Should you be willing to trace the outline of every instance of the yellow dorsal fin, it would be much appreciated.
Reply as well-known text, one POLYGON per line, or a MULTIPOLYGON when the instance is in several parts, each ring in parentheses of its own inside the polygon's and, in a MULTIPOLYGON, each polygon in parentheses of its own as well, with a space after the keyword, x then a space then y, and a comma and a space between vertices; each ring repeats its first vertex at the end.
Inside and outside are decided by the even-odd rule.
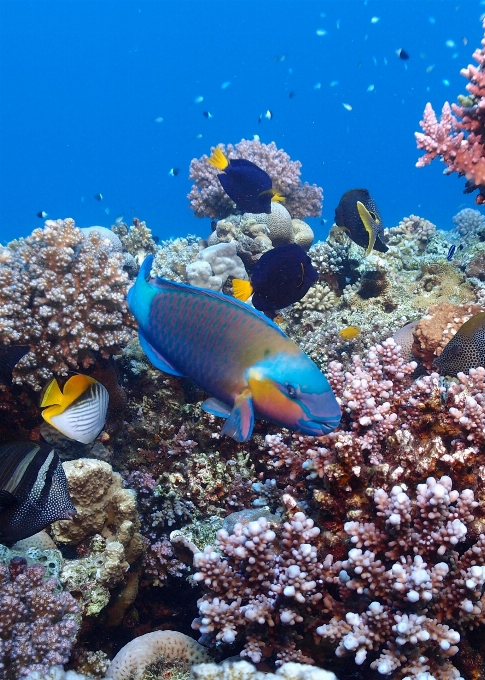
POLYGON ((82 374, 77 374, 73 376, 65 383, 63 392, 64 408, 66 408, 70 405, 89 388, 93 384, 97 382, 92 378, 82 374))
POLYGON ((371 253, 375 243, 377 233, 374 225, 374 229, 373 226, 375 223, 366 207, 359 200, 357 203, 357 208, 362 221, 367 232, 369 237, 369 242, 365 254, 366 258, 371 253))
POLYGON ((57 380, 54 378, 47 386, 42 397, 40 406, 43 407, 54 405, 62 404, 64 398, 62 393, 59 387, 57 380))
POLYGON ((237 279, 233 279, 232 283, 233 287, 233 294, 238 300, 245 301, 252 295, 253 289, 250 282, 245 280, 237 279))
POLYGON ((219 147, 216 147, 213 152, 211 156, 207 159, 208 163, 212 165, 218 169, 223 170, 227 167, 229 163, 227 159, 222 151, 219 147))

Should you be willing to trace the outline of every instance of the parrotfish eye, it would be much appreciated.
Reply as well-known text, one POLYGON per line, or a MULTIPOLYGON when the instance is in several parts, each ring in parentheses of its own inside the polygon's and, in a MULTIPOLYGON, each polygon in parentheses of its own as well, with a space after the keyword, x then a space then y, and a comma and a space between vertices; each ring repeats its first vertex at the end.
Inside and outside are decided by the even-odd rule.
POLYGON ((298 397, 299 393, 299 389, 297 385, 293 385, 289 383, 286 383, 287 393, 288 391, 288 396, 293 399, 299 398, 298 397))

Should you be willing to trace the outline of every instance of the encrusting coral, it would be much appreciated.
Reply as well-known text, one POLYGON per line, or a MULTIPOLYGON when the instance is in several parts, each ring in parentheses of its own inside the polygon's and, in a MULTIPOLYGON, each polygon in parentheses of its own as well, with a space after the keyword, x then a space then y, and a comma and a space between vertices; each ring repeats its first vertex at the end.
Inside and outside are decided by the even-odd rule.
POLYGON ((27 238, 12 242, 2 249, 2 261, 0 265, 0 344, 29 344, 30 350, 16 367, 14 381, 21 384, 25 383, 38 391, 52 376, 66 376, 69 371, 80 370, 94 363, 93 353, 99 352, 105 358, 118 353, 130 340, 134 323, 126 304, 128 278, 123 269, 123 256, 108 247, 99 232, 93 231, 87 239, 71 218, 57 221, 47 220, 44 227, 37 229, 27 238))

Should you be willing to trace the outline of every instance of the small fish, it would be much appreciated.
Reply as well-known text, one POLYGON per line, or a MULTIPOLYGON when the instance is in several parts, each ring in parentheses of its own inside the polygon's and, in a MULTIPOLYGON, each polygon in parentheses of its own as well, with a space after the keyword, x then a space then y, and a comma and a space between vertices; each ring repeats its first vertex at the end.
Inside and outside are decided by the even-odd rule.
POLYGON ((448 251, 446 258, 448 261, 452 261, 453 258, 456 250, 456 245, 454 244, 452 245, 451 245, 448 251))
POLYGON ((222 171, 218 176, 221 185, 226 193, 242 212, 271 214, 271 201, 284 201, 283 197, 272 187, 271 177, 257 165, 246 159, 232 159, 228 161, 219 147, 216 147, 208 161, 211 165, 222 171))
POLYGON ((338 80, 334 80, 330 82, 330 87, 334 87, 338 85, 339 83, 339 81, 338 80))
POLYGON ((302 299, 309 289, 318 279, 318 272, 313 266, 310 259, 301 246, 293 244, 278 246, 264 253, 257 262, 251 274, 251 282, 233 278, 233 286, 234 296, 239 300, 245 301, 253 294, 252 303, 255 308, 261 311, 268 312, 282 309, 302 299))
POLYGON ((231 85, 231 81, 226 81, 221 84, 221 89, 226 89, 231 85))
POLYGON ((426 69, 426 73, 430 73, 435 67, 434 63, 433 65, 429 65, 426 69))
POLYGON ((380 214, 374 201, 366 189, 353 189, 348 191, 342 196, 335 212, 335 222, 337 226, 345 230, 354 242, 366 249, 366 258, 374 249, 380 252, 387 252, 388 248, 383 241, 383 226, 380 214))
POLYGON ((171 176, 177 176, 180 172, 180 168, 174 167, 170 169, 168 173, 171 176))
POLYGON ((204 136, 200 133, 199 133, 195 135, 194 139, 198 140, 202 138, 204 136))
POLYGON ((95 200, 100 201, 103 199, 103 195, 100 193, 94 195, 95 200))
POLYGON ((411 57, 409 55, 404 49, 400 48, 397 51, 396 49, 396 53, 399 58, 403 60, 407 60, 411 57))
POLYGON ((162 123, 164 121, 163 117, 157 117, 154 122, 158 123, 162 123))
POLYGON ((321 89, 321 84, 322 83, 318 82, 316 83, 315 84, 313 89, 315 90, 317 90, 321 89))
POLYGON ((204 97, 202 96, 198 96, 194 99, 194 103, 197 104, 201 103, 204 99, 204 97))
POLYGON ((67 437, 85 444, 92 443, 100 433, 105 424, 109 398, 107 389, 100 383, 93 378, 77 373, 66 381, 62 392, 56 379, 50 382, 44 392, 41 400, 42 416, 49 424, 67 437))
POLYGON ((115 218, 115 224, 117 224, 117 225, 122 223, 124 216, 122 213, 115 218))
POLYGON ((221 432, 240 442, 251 438, 255 418, 263 419, 305 434, 316 436, 332 431, 340 423, 341 411, 328 381, 311 359, 269 319, 249 306, 227 295, 158 278, 148 283, 154 256, 148 256, 142 265, 135 283, 128 292, 128 304, 139 325, 139 337, 142 348, 153 365, 168 374, 192 378, 211 396, 201 407, 216 416, 228 418, 221 432))
POLYGON ((467 37, 463 37, 462 40, 463 45, 466 46, 468 44, 468 40, 467 37))
POLYGON ((295 97, 296 93, 294 91, 290 91, 289 94, 289 98, 291 99, 295 97))
POLYGON ((266 118, 264 119, 270 120, 273 118, 273 114, 271 110, 268 109, 265 113, 260 116, 262 118, 266 118))
POLYGON ((380 20, 380 18, 375 16, 371 18, 371 23, 374 24, 378 23, 380 20))
POLYGON ((460 327, 456 333, 444 348, 440 356, 434 360, 433 365, 442 375, 455 376, 460 372, 468 373, 471 368, 476 368, 480 366, 485 366, 485 312, 480 312, 472 317, 460 327))
POLYGON ((209 111, 208 111, 203 111, 203 116, 209 119, 214 117, 213 116, 209 111))
POLYGON ((327 31, 324 29, 317 29, 316 31, 316 35, 320 37, 327 35, 327 31))
POLYGON ((450 81, 447 79, 443 79, 442 81, 443 85, 448 86, 450 85, 450 81))
POLYGON ((31 536, 40 531, 53 522, 62 519, 72 519, 76 512, 69 495, 66 476, 58 455, 52 447, 44 443, 28 441, 0 445, 0 542, 9 544, 31 536))
POLYGON ((446 41, 445 44, 448 48, 454 48, 455 46, 455 41, 454 41, 451 39, 450 39, 446 41))
POLYGON ((30 347, 27 345, 10 345, 0 347, 0 381, 7 385, 12 384, 12 371, 15 366, 20 360, 24 356, 30 351, 30 347))
POLYGON ((352 111, 352 107, 351 105, 347 103, 344 103, 342 104, 345 109, 349 111, 352 111))
POLYGON ((367 92, 371 92, 374 91, 375 87, 374 84, 370 84, 367 88, 367 92))
POLYGON ((48 213, 44 211, 41 211, 35 214, 39 218, 44 219, 48 217, 48 213))
POLYGON ((361 329, 359 327, 355 326, 349 326, 339 331, 339 335, 345 340, 349 340, 354 339, 361 333, 361 329))

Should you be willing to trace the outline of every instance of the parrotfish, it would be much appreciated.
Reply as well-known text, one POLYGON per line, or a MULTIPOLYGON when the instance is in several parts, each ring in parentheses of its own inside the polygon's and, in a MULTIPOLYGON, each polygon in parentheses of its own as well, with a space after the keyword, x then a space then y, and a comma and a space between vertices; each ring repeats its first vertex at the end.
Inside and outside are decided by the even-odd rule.
POLYGON ((318 436, 330 432, 338 426, 341 416, 340 407, 326 378, 309 357, 272 322, 262 314, 244 303, 223 294, 158 278, 148 282, 154 256, 148 256, 142 265, 135 284, 128 292, 128 304, 139 325, 139 338, 142 349, 155 367, 172 375, 190 377, 211 396, 201 405, 205 411, 227 419, 221 432, 239 441, 247 441, 252 433, 255 418, 263 419, 308 435, 318 436))
POLYGON ((31 536, 43 529, 52 522, 62 519, 72 519, 77 512, 70 499, 66 476, 58 455, 52 447, 44 443, 28 441, 0 445, 0 542, 11 543, 31 536))
POLYGON ((219 147, 216 147, 207 162, 223 172, 217 175, 221 185, 225 192, 242 212, 271 214, 271 201, 284 201, 284 197, 272 188, 272 179, 266 172, 254 163, 245 159, 227 159, 219 147))
POLYGON ((42 413, 43 418, 52 426, 67 437, 85 444, 93 442, 100 433, 105 423, 109 399, 108 391, 104 386, 93 378, 81 374, 77 374, 68 379, 62 391, 56 379, 50 382, 44 392, 41 401, 41 408, 47 407, 42 413))
POLYGON ((468 373, 471 368, 481 367, 485 367, 485 312, 480 312, 472 317, 460 327, 453 337, 444 348, 440 356, 434 360, 433 365, 438 368, 439 372, 443 375, 456 376, 458 372, 468 373))
POLYGON ((378 209, 373 199, 367 189, 353 189, 346 192, 341 198, 335 212, 335 224, 347 232, 350 239, 367 250, 365 254, 367 257, 374 249, 380 252, 387 252, 388 248, 383 239, 383 223, 378 209))

